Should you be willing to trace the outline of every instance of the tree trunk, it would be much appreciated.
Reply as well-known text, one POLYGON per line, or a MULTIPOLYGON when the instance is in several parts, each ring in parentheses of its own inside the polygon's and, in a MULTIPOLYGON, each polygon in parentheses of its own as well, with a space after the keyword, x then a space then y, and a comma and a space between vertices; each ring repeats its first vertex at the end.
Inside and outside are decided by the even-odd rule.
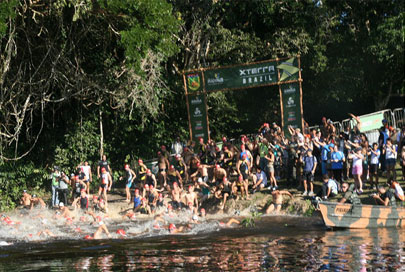
POLYGON ((374 99, 375 109, 377 111, 384 110, 386 107, 387 106, 392 94, 393 80, 391 80, 390 83, 388 90, 388 93, 386 93, 382 96, 377 95, 374 99))
POLYGON ((103 140, 104 136, 103 135, 103 128, 102 115, 102 111, 100 107, 99 112, 99 117, 100 133, 100 160, 101 160, 104 153, 103 146, 103 140))

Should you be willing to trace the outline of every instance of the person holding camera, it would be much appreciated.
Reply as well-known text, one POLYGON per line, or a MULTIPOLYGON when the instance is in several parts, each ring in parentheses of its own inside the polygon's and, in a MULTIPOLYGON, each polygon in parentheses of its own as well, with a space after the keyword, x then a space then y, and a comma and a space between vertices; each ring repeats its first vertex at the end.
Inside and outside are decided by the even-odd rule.
POLYGON ((59 185, 58 189, 59 199, 59 203, 63 202, 66 206, 68 203, 68 202, 67 198, 69 190, 68 189, 68 185, 70 185, 70 180, 63 171, 61 174, 59 178, 59 185))
POLYGON ((396 180, 396 174, 395 167, 397 155, 396 149, 394 145, 392 144, 392 140, 389 138, 388 138, 385 145, 384 146, 383 150, 383 154, 385 154, 385 163, 387 174, 387 179, 390 180, 392 175, 394 180, 396 180))
POLYGON ((351 151, 348 157, 353 160, 352 167, 352 174, 354 178, 355 184, 357 191, 358 194, 361 194, 363 191, 362 186, 363 186, 361 178, 363 170, 363 166, 362 159, 363 161, 364 157, 362 154, 362 148, 358 147, 353 151, 351 151))
POLYGON ((345 161, 345 157, 343 152, 339 151, 338 147, 337 145, 333 147, 333 150, 331 154, 331 162, 332 166, 333 178, 341 184, 342 182, 343 169, 343 165, 345 161))
POLYGON ((396 206, 396 201, 394 193, 389 189, 387 190, 383 187, 385 186, 379 186, 378 189, 378 193, 375 193, 371 195, 372 199, 373 197, 377 205, 390 206, 396 206))
POLYGON ((51 181, 52 197, 51 201, 52 207, 58 206, 59 202, 58 190, 59 184, 59 179, 61 174, 58 166, 54 166, 53 171, 50 177, 51 181))
POLYGON ((372 187, 376 190, 378 186, 378 178, 379 180, 378 173, 380 153, 380 150, 378 149, 378 145, 377 143, 373 143, 372 148, 370 148, 371 155, 370 164, 370 172, 369 170, 370 178, 370 182, 372 187))

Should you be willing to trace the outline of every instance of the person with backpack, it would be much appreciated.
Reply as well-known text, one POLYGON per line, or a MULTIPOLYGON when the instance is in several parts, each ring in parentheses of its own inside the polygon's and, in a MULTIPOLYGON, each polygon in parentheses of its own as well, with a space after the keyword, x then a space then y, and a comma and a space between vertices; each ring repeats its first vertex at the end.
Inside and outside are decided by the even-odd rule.
POLYGON ((306 151, 306 154, 302 157, 301 158, 303 165, 303 173, 304 191, 303 196, 312 196, 314 195, 313 188, 314 175, 317 165, 317 160, 315 156, 313 156, 311 148, 306 151), (308 194, 308 184, 309 183, 310 191, 308 194))

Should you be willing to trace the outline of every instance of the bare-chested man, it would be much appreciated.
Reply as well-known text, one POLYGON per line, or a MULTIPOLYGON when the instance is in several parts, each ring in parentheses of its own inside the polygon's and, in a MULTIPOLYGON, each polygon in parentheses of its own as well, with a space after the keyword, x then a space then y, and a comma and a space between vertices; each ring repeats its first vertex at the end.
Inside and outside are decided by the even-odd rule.
POLYGON ((34 194, 31 198, 30 209, 33 209, 34 206, 38 206, 39 205, 42 209, 46 208, 46 204, 45 203, 42 199, 38 197, 34 194))
POLYGON ((163 156, 164 156, 168 161, 170 157, 170 153, 167 149, 165 145, 161 145, 161 150, 160 150, 163 156))
POLYGON ((182 152, 181 156, 184 160, 184 163, 189 166, 192 158, 193 158, 194 154, 190 150, 188 147, 185 147, 183 150, 183 154, 182 152))
POLYGON ((225 169, 221 168, 219 164, 216 164, 215 166, 214 173, 212 181, 212 185, 213 184, 219 185, 220 181, 221 183, 223 179, 225 177, 227 177, 227 173, 225 169), (217 183, 219 184, 216 184, 217 183))
POLYGON ((197 181, 197 177, 200 176, 203 180, 204 182, 208 182, 208 174, 207 165, 203 164, 202 164, 199 162, 198 161, 196 165, 198 170, 189 177, 195 182, 197 181))
POLYGON ((198 168, 197 164, 200 163, 200 162, 197 156, 196 155, 192 155, 194 156, 190 159, 189 165, 188 163, 189 169, 189 175, 190 179, 192 174, 193 175, 196 171, 197 173, 198 168))
POLYGON ((193 207, 198 209, 198 202, 197 195, 194 191, 194 187, 195 186, 191 185, 189 187, 188 185, 188 190, 186 194, 185 195, 185 202, 188 203, 192 203, 193 207))
POLYGON ((223 210, 225 206, 227 200, 236 190, 235 184, 230 182, 226 177, 224 177, 222 182, 218 187, 216 192, 215 193, 215 197, 219 199, 222 199, 222 204, 220 205, 220 209, 223 210))
POLYGON ((173 185, 173 189, 171 191, 171 196, 172 202, 171 204, 173 208, 174 209, 176 210, 182 208, 181 197, 181 193, 182 193, 180 188, 178 187, 177 183, 174 183, 173 185))
POLYGON ((158 164, 159 170, 158 177, 159 183, 162 187, 166 187, 167 169, 168 169, 170 164, 169 163, 168 159, 165 156, 161 151, 159 151, 157 152, 158 158, 158 164))
POLYGON ((55 218, 64 218, 68 219, 68 218, 72 219, 72 216, 70 211, 68 207, 65 206, 63 202, 60 202, 59 205, 59 209, 60 210, 56 211, 55 218))
POLYGON ((286 195, 287 195, 292 198, 292 194, 290 192, 282 190, 283 191, 277 190, 276 190, 272 192, 272 196, 273 200, 269 207, 266 210, 266 214, 269 214, 275 211, 276 213, 280 212, 282 205, 283 197, 281 196, 286 195))
POLYGON ((20 204, 23 205, 24 208, 30 208, 31 204, 31 195, 26 192, 28 191, 24 190, 23 193, 22 198, 21 196, 20 204))

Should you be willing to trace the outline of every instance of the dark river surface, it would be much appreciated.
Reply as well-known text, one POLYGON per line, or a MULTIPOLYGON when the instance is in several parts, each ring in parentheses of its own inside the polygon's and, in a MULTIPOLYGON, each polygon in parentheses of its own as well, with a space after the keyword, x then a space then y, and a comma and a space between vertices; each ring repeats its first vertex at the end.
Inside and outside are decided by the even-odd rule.
MULTIPOLYGON (((78 237, 71 239, 65 237, 56 239, 50 238, 44 241, 22 241, 5 239, 14 243, 8 246, 0 246, 0 271, 133 271, 137 270, 148 271, 405 271, 405 230, 401 229, 340 230, 332 231, 325 229, 320 218, 315 218, 280 216, 271 216, 260 219, 254 228, 235 227, 226 229, 220 228, 218 223, 212 222, 200 227, 197 231, 185 234, 173 235, 164 232, 157 234, 151 233, 131 238, 99 240, 84 240, 78 237)), ((109 226, 112 233, 120 224, 109 226)), ((0 231, 0 241, 4 239, 5 233, 0 231)), ((129 223, 121 227, 128 227, 129 223)))

